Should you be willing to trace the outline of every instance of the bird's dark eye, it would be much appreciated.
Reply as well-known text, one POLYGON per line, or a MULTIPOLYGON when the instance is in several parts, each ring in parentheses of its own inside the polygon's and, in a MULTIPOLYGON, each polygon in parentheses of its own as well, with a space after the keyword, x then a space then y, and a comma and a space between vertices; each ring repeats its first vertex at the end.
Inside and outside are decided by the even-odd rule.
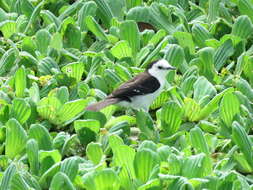
POLYGON ((158 66, 158 69, 163 69, 163 67, 162 66, 158 66))

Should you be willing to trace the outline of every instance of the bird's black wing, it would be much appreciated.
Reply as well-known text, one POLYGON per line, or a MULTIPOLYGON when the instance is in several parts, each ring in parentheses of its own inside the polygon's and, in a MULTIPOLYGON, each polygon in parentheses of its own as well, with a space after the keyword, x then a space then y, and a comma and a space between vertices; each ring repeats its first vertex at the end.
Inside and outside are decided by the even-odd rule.
POLYGON ((143 72, 132 79, 123 84, 114 91, 113 91, 111 95, 108 96, 108 98, 119 98, 123 100, 130 101, 131 101, 130 98, 134 96, 141 95, 143 95, 155 92, 160 86, 160 84, 158 80, 147 72, 143 72))

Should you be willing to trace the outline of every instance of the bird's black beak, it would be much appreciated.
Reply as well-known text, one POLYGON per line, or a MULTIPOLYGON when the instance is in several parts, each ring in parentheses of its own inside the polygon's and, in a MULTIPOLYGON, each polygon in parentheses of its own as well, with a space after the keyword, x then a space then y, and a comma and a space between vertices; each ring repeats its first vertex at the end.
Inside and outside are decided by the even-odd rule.
POLYGON ((176 70, 176 67, 168 67, 167 70, 176 70))

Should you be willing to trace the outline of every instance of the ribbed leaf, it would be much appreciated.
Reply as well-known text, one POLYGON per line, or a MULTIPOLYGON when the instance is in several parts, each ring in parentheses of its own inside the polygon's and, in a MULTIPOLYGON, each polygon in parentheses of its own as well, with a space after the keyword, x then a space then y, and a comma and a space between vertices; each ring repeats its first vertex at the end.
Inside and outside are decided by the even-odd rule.
POLYGON ((126 0, 126 4, 128 9, 130 9, 130 8, 142 5, 143 0, 126 0))
POLYGON ((209 148, 204 135, 202 131, 199 127, 194 127, 196 128, 191 129, 190 134, 191 140, 193 147, 199 151, 199 152, 203 152, 203 153, 207 154, 211 153, 209 152, 209 148))
POLYGON ((103 151, 100 144, 99 143, 95 143, 91 142, 92 143, 89 143, 86 149, 86 152, 87 156, 89 159, 90 160, 96 165, 99 164, 103 157, 103 151))
POLYGON ((193 38, 196 43, 199 47, 204 47, 206 46, 205 43, 206 40, 211 38, 211 36, 209 32, 206 28, 199 24, 195 24, 192 28, 192 32, 193 38))
POLYGON ((55 121, 58 123, 63 123, 67 121, 72 119, 83 111, 84 111, 84 109, 87 105, 90 100, 88 99, 83 100, 79 99, 80 100, 76 100, 65 103, 58 112, 56 116, 58 118, 55 121))
POLYGON ((36 42, 35 40, 37 47, 37 49, 42 53, 40 54, 46 55, 47 53, 48 48, 50 44, 51 36, 49 32, 45 29, 43 29, 39 30, 36 34, 36 42))
POLYGON ((218 9, 220 1, 221 0, 213 0, 209 2, 208 15, 208 22, 210 23, 216 20, 216 19, 219 15, 219 7, 218 9))
POLYGON ((236 19, 234 25, 233 23, 232 34, 240 37, 244 39, 247 39, 251 34, 252 36, 253 28, 252 22, 248 16, 244 15, 243 15, 241 16, 240 16, 236 19))
POLYGON ((114 47, 111 48, 111 52, 113 56, 119 59, 126 57, 132 57, 132 49, 130 47, 128 42, 124 40, 122 41, 120 41, 116 43, 114 47))
POLYGON ((130 175, 131 178, 135 178, 135 173, 133 165, 135 156, 135 152, 134 149, 128 146, 124 145, 117 145, 113 150, 113 159, 115 166, 117 166, 126 168, 128 175, 130 175))
POLYGON ((62 36, 61 34, 57 32, 58 33, 54 33, 52 36, 50 43, 50 47, 51 47, 59 51, 62 50, 63 46, 62 40, 63 42, 62 36))
POLYGON ((118 177, 116 173, 116 172, 111 169, 105 169, 101 171, 96 172, 94 178, 94 183, 96 187, 96 189, 103 190, 110 190, 108 189, 118 190, 120 186, 120 182, 118 177))
POLYGON ((62 172, 68 176, 70 180, 71 181, 73 182, 78 172, 78 163, 77 158, 73 157, 71 157, 66 159, 62 162, 60 170, 60 172, 62 172))
POLYGON ((78 24, 81 30, 82 31, 87 30, 87 27, 85 22, 85 18, 90 15, 94 17, 96 15, 97 7, 96 3, 95 3, 92 1, 87 1, 89 2, 85 2, 83 6, 78 13, 78 24))
POLYGON ((37 124, 32 124, 29 130, 29 138, 31 139, 35 139, 37 142, 40 150, 52 150, 52 139, 48 131, 43 125, 37 124))
POLYGON ((253 9, 253 5, 252 1, 248 0, 241 0, 237 1, 237 2, 240 13, 246 15, 250 17, 251 21, 253 21, 253 17, 252 13, 253 9))
POLYGON ((16 119, 22 124, 24 124, 29 118, 31 114, 31 106, 23 99, 19 98, 15 98, 13 101, 13 103, 11 109, 11 116, 16 119))
POLYGON ((1 181, 0 188, 1 189, 5 190, 9 189, 10 182, 13 177, 15 174, 17 170, 17 169, 14 163, 10 164, 8 168, 7 168, 3 174, 1 181))
POLYGON ((214 61, 215 67, 218 71, 219 70, 224 66, 227 59, 232 55, 233 55, 234 51, 233 45, 231 40, 228 40, 220 46, 215 52, 214 57, 214 61))
POLYGON ((26 143, 27 139, 27 135, 26 132, 20 124, 16 119, 11 119, 7 122, 6 127, 7 127, 6 136, 6 144, 5 153, 8 157, 12 159, 22 153, 25 148, 26 143))
POLYGON ((199 70, 200 74, 206 77, 209 81, 213 81, 214 77, 216 73, 214 65, 214 49, 209 47, 207 47, 202 49, 198 52, 200 60, 199 70))
POLYGON ((59 67, 55 61, 50 57, 46 57, 42 59, 41 59, 38 64, 38 67, 39 75, 51 75, 56 74, 54 73, 60 71, 59 67))
POLYGON ((113 14, 111 9, 106 0, 94 0, 96 3, 98 7, 99 11, 100 15, 101 14, 100 18, 102 19, 104 24, 108 27, 110 26, 110 22, 114 15, 113 14))
POLYGON ((67 65, 62 68, 62 71, 68 75, 70 77, 72 77, 76 79, 76 82, 79 82, 81 80, 83 72, 84 72, 84 63, 78 62, 74 63, 71 63, 67 65))
POLYGON ((76 189, 72 183, 67 175, 62 172, 59 172, 55 174, 51 182, 50 186, 50 190, 63 190, 61 189, 68 190, 76 190, 76 189))
POLYGON ((195 155, 194 155, 187 158, 184 163, 182 169, 182 175, 189 178, 201 178, 211 174, 212 170, 212 165, 211 160, 208 156, 203 153, 195 155))
POLYGON ((155 131, 153 121, 150 115, 146 112, 142 110, 140 111, 138 111, 136 115, 136 121, 137 125, 140 130, 142 134, 140 135, 144 136, 141 138, 148 139, 154 139, 155 137, 155 131))
POLYGON ((136 176, 142 183, 146 183, 148 181, 153 170, 158 164, 159 166, 159 159, 158 154, 148 149, 142 149, 136 153, 134 160, 134 168, 136 176))
POLYGON ((195 52, 195 47, 192 36, 190 33, 184 32, 175 32, 173 35, 178 41, 181 47, 182 47, 188 50, 190 54, 194 54, 195 52))
POLYGON ((49 187, 49 185, 52 179, 55 175, 58 171, 59 173, 60 167, 61 162, 60 164, 60 162, 55 164, 51 167, 40 177, 39 182, 40 186, 44 189, 48 189, 49 187))
POLYGON ((4 53, 0 60, 0 76, 2 76, 11 70, 12 67, 15 66, 16 53, 16 52, 15 48, 10 48, 9 50, 4 53))
MULTIPOLYGON (((99 40, 103 40, 107 41, 107 37, 105 33, 101 27, 95 20, 92 16, 88 16, 85 18, 85 22, 88 29, 95 34, 95 35, 99 40)), ((100 0, 103 1, 105 0, 100 0)))
POLYGON ((173 24, 169 22, 169 20, 167 16, 163 14, 162 9, 161 11, 160 6, 157 2, 153 2, 149 10, 149 17, 152 24, 158 28, 162 28, 166 30, 169 33, 173 33, 175 30, 175 28, 173 24))
POLYGON ((39 149, 37 141, 35 139, 31 139, 27 142, 26 146, 26 150, 28 161, 30 166, 30 170, 33 175, 38 175, 39 169, 39 158, 38 153, 39 149))
POLYGON ((190 121, 196 121, 197 116, 198 117, 200 110, 200 105, 193 99, 189 98, 185 98, 184 103, 184 111, 185 115, 189 120, 190 121))
POLYGON ((137 54, 140 49, 140 36, 137 24, 133 21, 124 21, 120 26, 120 36, 121 40, 126 40, 131 48, 134 56, 137 54))
POLYGON ((197 118, 196 119, 196 120, 200 120, 205 118, 209 116, 212 113, 217 110, 219 106, 219 102, 221 98, 222 98, 224 94, 228 92, 233 91, 233 89, 231 88, 229 88, 225 90, 216 95, 210 102, 201 109, 199 114, 197 118))
POLYGON ((220 109, 220 116, 221 118, 225 123, 228 127, 230 127, 233 121, 236 114, 239 114, 240 110, 240 103, 237 97, 237 96, 232 93, 226 93, 223 97, 221 102, 220 109))
POLYGON ((168 60, 171 65, 176 67, 180 69, 183 64, 185 55, 184 54, 183 48, 180 46, 176 44, 170 44, 166 46, 165 51, 165 59, 168 60))
POLYGON ((26 76, 25 69, 23 66, 21 67, 16 71, 15 76, 15 90, 16 96, 21 98, 24 97, 25 93, 26 83, 26 76))
POLYGON ((10 187, 11 190, 27 190, 32 188, 30 187, 29 186, 25 181, 23 177, 22 177, 20 173, 16 173, 12 178, 11 180, 10 187))
POLYGON ((59 100, 55 97, 47 97, 49 98, 44 98, 38 102, 37 109, 38 112, 41 117, 42 115, 42 117, 50 120, 51 121, 55 122, 56 114, 62 105, 59 100))
POLYGON ((240 149, 241 151, 244 155, 248 163, 250 164, 251 168, 253 168, 253 163, 252 156, 253 158, 252 144, 251 140, 247 134, 245 130, 239 123, 235 122, 234 122, 232 126, 232 139, 235 143, 240 149))
POLYGON ((199 77, 196 82, 195 82, 193 86, 194 90, 194 101, 195 99, 197 103, 201 104, 204 99, 205 98, 209 98, 213 97, 216 93, 216 90, 214 86, 204 77, 199 77))
POLYGON ((15 21, 9 20, 7 20, 0 23, 0 30, 3 34, 6 39, 10 38, 13 34, 17 32, 17 25, 15 21))
POLYGON ((168 103, 162 107, 161 118, 162 124, 162 128, 166 134, 167 135, 169 136, 175 133, 179 128, 182 121, 183 111, 180 107, 179 105, 174 102, 170 102, 168 103))

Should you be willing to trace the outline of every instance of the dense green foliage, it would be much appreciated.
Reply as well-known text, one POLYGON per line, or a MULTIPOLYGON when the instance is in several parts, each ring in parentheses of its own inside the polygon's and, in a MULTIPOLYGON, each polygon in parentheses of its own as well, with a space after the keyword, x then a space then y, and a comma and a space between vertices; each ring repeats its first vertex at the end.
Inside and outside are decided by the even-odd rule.
POLYGON ((0 0, 0 167, 0 190, 7 190, 137 190, 179 190, 183 189, 234 190, 253 190, 253 153, 252 144, 253 110, 253 0, 90 0, 0 0), (135 112, 112 105, 98 112, 84 111, 87 105, 102 99, 114 89, 143 70, 152 60, 166 58, 178 70, 168 73, 168 86, 152 105, 148 114, 142 110, 135 112))

